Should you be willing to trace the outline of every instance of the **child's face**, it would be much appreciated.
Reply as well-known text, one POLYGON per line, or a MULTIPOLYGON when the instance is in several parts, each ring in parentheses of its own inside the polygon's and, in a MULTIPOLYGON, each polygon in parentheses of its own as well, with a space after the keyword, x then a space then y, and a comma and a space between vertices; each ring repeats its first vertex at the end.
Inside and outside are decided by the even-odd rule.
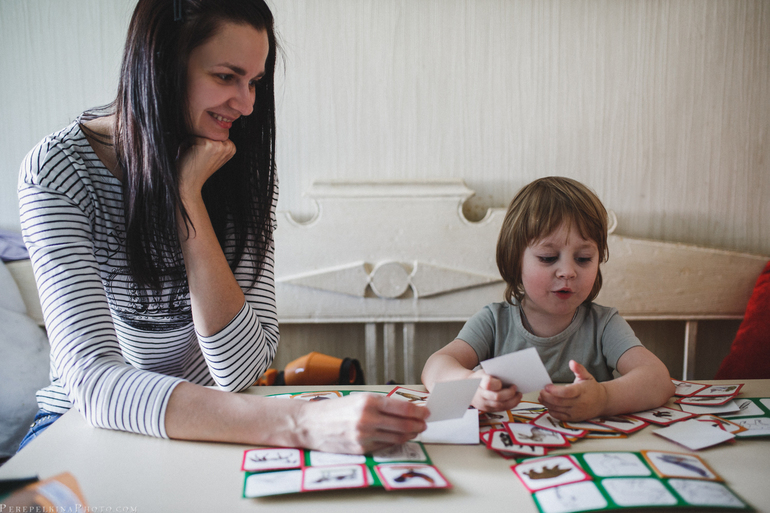
POLYGON ((599 265, 599 254, 597 245, 594 241, 583 239, 576 225, 565 223, 553 233, 527 247, 522 258, 522 284, 525 292, 523 306, 528 317, 537 316, 546 321, 549 316, 554 316, 554 320, 572 318, 577 307, 588 297, 595 283, 599 265))

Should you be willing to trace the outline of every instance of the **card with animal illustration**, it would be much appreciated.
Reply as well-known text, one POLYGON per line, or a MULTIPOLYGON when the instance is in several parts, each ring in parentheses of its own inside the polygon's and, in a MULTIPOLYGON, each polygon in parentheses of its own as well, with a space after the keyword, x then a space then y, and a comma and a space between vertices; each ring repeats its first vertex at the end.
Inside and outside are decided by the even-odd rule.
MULTIPOLYGON (((519 469, 517 475, 531 493, 536 505, 541 513, 567 513, 587 511, 605 511, 630 508, 727 508, 745 510, 752 508, 734 493, 710 468, 702 459, 688 454, 657 451, 619 452, 590 452, 526 460, 512 468, 519 469), (549 474, 539 484, 524 483, 520 474, 529 469, 521 465, 537 463, 549 474), (553 486, 547 486, 568 473, 558 474, 568 469, 578 469, 585 474, 585 478, 553 486), (571 467, 563 459, 554 467, 553 458, 568 458, 575 466, 571 467), (551 464, 542 464, 549 459, 551 464)), ((540 478, 537 467, 533 476, 540 478)))
POLYGON ((727 384, 713 385, 699 391, 694 395, 701 396, 710 396, 714 397, 721 396, 736 396, 744 385, 742 382, 738 384, 727 384))
POLYGON ((512 414, 507 410, 503 411, 495 412, 487 412, 479 411, 479 425, 484 426, 500 424, 503 422, 510 422, 514 420, 512 414))
POLYGON ((708 423, 702 422, 696 419, 690 419, 685 421, 653 431, 653 434, 660 436, 694 451, 700 450, 709 447, 734 440, 735 435, 723 429, 719 426, 716 427, 708 423))
MULTIPOLYGON (((336 489, 379 487, 385 486, 374 468, 396 464, 410 466, 416 468, 433 468, 433 471, 425 470, 426 475, 435 480, 433 486, 417 485, 420 476, 403 475, 390 489, 407 488, 447 488, 451 486, 443 477, 435 478, 441 474, 433 465, 423 445, 418 442, 411 441, 401 445, 387 448, 367 455, 336 454, 295 448, 263 448, 244 451, 242 470, 246 472, 243 493, 244 497, 264 497, 274 495, 336 489), (398 483, 408 481, 413 477, 418 480, 410 482, 415 486, 397 486, 398 483)), ((393 476, 394 480, 400 476, 393 476)))
POLYGON ((517 444, 513 439, 508 431, 504 430, 495 430, 488 432, 484 440, 486 447, 504 455, 516 455, 520 457, 532 457, 543 456, 547 454, 547 449, 543 446, 517 444))
POLYGON ((411 489, 430 489, 451 488, 451 484, 447 481, 437 468, 431 465, 419 464, 392 464, 380 464, 375 466, 374 469, 384 487, 388 490, 411 489))
POLYGON ((725 404, 734 399, 736 395, 722 396, 701 396, 696 394, 692 396, 684 397, 677 399, 674 403, 687 405, 708 406, 720 406, 725 404))
POLYGON ((271 470, 300 469, 304 464, 304 456, 302 450, 294 448, 265 448, 244 451, 241 470, 251 472, 259 472, 271 470))
POLYGON ((566 484, 589 480, 592 478, 569 456, 551 456, 542 458, 530 459, 511 467, 515 474, 526 488, 531 492, 566 484))
POLYGON ((570 444, 562 434, 554 431, 531 424, 509 423, 504 423, 505 427, 515 443, 523 445, 531 445, 551 447, 568 447, 570 444))
POLYGON ((545 413, 532 421, 532 424, 560 433, 567 437, 571 437, 577 439, 581 438, 587 434, 587 430, 568 427, 559 420, 547 413, 545 413))
POLYGON ((736 437, 743 438, 770 436, 770 417, 749 417, 747 418, 740 418, 732 419, 736 423, 747 430, 736 433, 736 437))
POLYGON ((387 396, 396 399, 410 402, 422 405, 428 400, 430 393, 425 391, 419 391, 399 386, 398 386, 391 391, 387 396))
POLYGON ((746 428, 729 420, 713 415, 701 415, 695 418, 700 422, 704 422, 714 427, 717 427, 729 433, 736 434, 747 430, 746 428))
POLYGON ((697 479, 715 481, 722 481, 722 478, 701 458, 696 455, 663 451, 658 451, 642 450, 642 455, 659 477, 665 478, 669 478, 673 477, 678 478, 697 479))
POLYGON ((310 467, 303 468, 302 485, 302 491, 314 491, 334 489, 365 488, 369 485, 368 478, 368 474, 366 465, 361 464, 357 465, 345 465, 310 467))
POLYGON ((766 398, 741 398, 735 400, 737 410, 720 416, 730 419, 740 417, 769 416, 770 418, 770 399, 766 398))
POLYGON ((630 416, 651 423, 661 425, 667 425, 694 417, 694 414, 671 408, 665 406, 644 411, 630 414, 630 416))

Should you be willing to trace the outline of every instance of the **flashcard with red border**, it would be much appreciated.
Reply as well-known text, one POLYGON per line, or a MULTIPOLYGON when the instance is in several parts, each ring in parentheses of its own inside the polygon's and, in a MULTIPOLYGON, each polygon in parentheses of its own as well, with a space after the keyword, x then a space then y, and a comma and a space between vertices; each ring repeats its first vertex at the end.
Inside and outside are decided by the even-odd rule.
POLYGON ((705 461, 698 456, 691 454, 663 451, 642 450, 641 454, 660 478, 679 478, 696 479, 714 481, 724 481, 705 461))
POLYGON ((562 456, 553 456, 528 460, 510 467, 528 491, 533 492, 551 487, 591 480, 591 476, 584 471, 572 457, 566 455, 562 456))
POLYGON ((694 396, 683 397, 676 400, 675 403, 680 404, 699 406, 720 406, 725 404, 734 399, 736 395, 726 396, 708 396, 692 395, 694 396))
POLYGON ((697 419, 690 419, 685 421, 653 431, 653 434, 663 437, 671 441, 694 451, 699 450, 733 440, 735 435, 724 430, 720 427, 715 427, 710 424, 698 421, 697 419))
POLYGON ((260 449, 252 449, 244 452, 241 471, 260 472, 276 470, 299 469, 304 466, 304 454, 302 449, 292 448, 264 448, 260 449))
POLYGON ((413 464, 393 464, 381 464, 374 467, 376 473, 386 490, 417 489, 443 489, 453 487, 437 468, 431 465, 413 464))
POLYGON ((580 422, 576 422, 562 421, 562 424, 566 427, 573 429, 581 430, 585 430, 591 433, 611 433, 622 434, 614 429, 614 428, 606 426, 602 426, 591 422, 584 421, 580 422))
POLYGON ((567 437, 571 437, 577 439, 584 437, 588 432, 586 429, 576 429, 565 426, 561 421, 552 416, 548 413, 544 413, 544 414, 531 421, 532 424, 560 433, 567 437))
POLYGON ((738 384, 713 385, 699 391, 694 395, 703 397, 706 396, 712 397, 725 396, 736 396, 744 385, 742 382, 738 384))
POLYGON ((302 490, 303 492, 336 489, 365 488, 369 486, 368 471, 367 466, 363 464, 356 465, 347 465, 312 467, 307 467, 303 468, 302 481, 302 490))
POLYGON ((513 416, 511 415, 510 411, 506 410, 505 411, 493 412, 487 412, 479 411, 479 425, 482 426, 490 425, 499 424, 503 422, 510 422, 514 420, 513 416))
POLYGON ((484 440, 487 448, 506 455, 514 455, 526 457, 530 457, 543 456, 547 454, 547 449, 543 446, 516 444, 507 430, 493 430, 488 433, 484 440))
POLYGON ((629 434, 637 431, 648 425, 646 421, 626 415, 617 415, 615 416, 603 417, 592 419, 590 419, 590 422, 600 425, 613 428, 614 430, 629 434))
POLYGON ((422 405, 426 402, 430 394, 429 392, 423 391, 419 391, 399 386, 398 386, 391 391, 391 392, 387 394, 387 397, 410 402, 422 405))
POLYGON ((697 393, 698 391, 703 390, 709 387, 709 385, 705 384, 687 381, 683 381, 672 379, 672 383, 676 386, 675 395, 681 397, 693 395, 697 393))
POLYGON ((505 423, 505 428, 511 436, 514 443, 524 445, 530 445, 552 447, 568 447, 570 444, 562 434, 554 431, 530 424, 510 423, 505 423))
POLYGON ((650 423, 666 426, 672 423, 691 418, 695 416, 694 414, 671 408, 663 406, 649 410, 628 414, 632 417, 643 420, 650 423))

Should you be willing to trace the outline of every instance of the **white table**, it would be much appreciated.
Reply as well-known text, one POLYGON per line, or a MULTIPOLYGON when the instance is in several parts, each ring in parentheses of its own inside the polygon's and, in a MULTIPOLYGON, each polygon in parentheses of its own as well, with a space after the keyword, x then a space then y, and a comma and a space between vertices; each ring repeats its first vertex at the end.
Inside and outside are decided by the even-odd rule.
MULTIPOLYGON (((77 412, 72 410, 0 469, 0 479, 36 474, 42 479, 68 470, 76 477, 90 506, 98 511, 127 511, 143 513, 161 511, 227 512, 246 511, 296 512, 302 510, 335 512, 358 511, 375 512, 412 511, 429 512, 498 511, 537 512, 534 501, 509 468, 513 463, 480 446, 426 445, 428 452, 434 463, 454 486, 451 490, 390 492, 378 489, 331 491, 258 499, 241 499, 244 475, 240 469, 243 451, 251 446, 165 440, 89 427, 77 412)), ((740 440, 698 452, 725 480, 728 486, 759 511, 770 512, 770 438, 740 440)), ((654 425, 620 440, 582 440, 566 450, 550 453, 653 449, 683 452, 687 450, 653 434, 654 425)), ((770 380, 748 380, 740 397, 770 397, 770 380)), ((266 394, 329 389, 336 387, 256 387, 245 393, 266 394)), ((387 391, 390 386, 343 387, 343 388, 387 391)), ((537 394, 528 394, 524 399, 535 400, 537 394)))

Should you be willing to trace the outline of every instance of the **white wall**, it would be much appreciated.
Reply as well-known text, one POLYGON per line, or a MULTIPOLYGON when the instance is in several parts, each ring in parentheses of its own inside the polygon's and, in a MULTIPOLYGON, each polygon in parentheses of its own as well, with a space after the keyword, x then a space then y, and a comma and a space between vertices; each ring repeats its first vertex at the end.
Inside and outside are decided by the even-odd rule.
MULTIPOLYGON (((280 207, 308 219, 315 207, 301 194, 317 179, 394 179, 460 177, 478 194, 465 207, 470 217, 480 217, 488 206, 504 207, 520 186, 541 175, 562 174, 584 181, 619 215, 617 233, 770 255, 770 2, 741 0, 584 1, 510 0, 273 0, 284 51, 285 68, 279 86, 279 161, 281 181, 280 207)), ((19 162, 36 141, 72 120, 83 109, 110 101, 114 95, 121 50, 134 0, 0 0, 0 228, 18 229, 15 189, 19 162)))

